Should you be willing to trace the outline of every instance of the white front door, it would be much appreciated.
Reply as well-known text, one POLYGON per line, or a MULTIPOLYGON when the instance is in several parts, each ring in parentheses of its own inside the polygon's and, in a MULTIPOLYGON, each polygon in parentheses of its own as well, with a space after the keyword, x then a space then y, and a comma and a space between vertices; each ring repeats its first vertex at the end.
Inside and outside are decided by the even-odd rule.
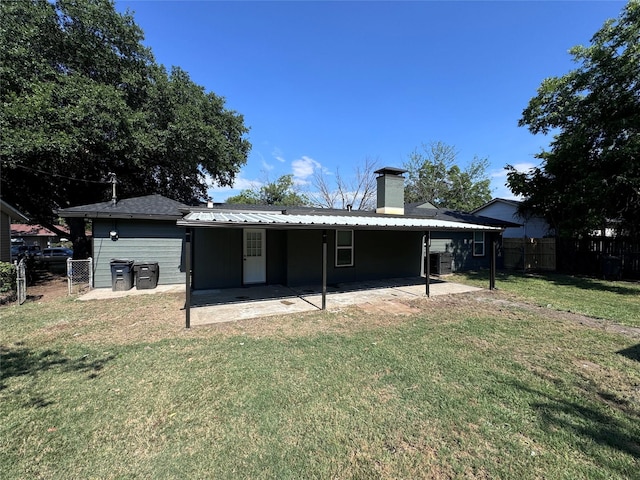
POLYGON ((266 282, 266 233, 265 229, 243 229, 243 284, 262 283, 266 282))

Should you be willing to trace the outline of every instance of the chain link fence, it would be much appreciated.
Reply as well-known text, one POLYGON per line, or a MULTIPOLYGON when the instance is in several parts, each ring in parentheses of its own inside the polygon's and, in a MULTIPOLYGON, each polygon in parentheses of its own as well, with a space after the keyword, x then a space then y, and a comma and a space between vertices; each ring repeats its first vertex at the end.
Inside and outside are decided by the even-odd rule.
POLYGON ((82 292, 92 288, 93 282, 93 261, 91 257, 87 259, 77 260, 67 259, 67 266, 68 290, 69 295, 82 292))

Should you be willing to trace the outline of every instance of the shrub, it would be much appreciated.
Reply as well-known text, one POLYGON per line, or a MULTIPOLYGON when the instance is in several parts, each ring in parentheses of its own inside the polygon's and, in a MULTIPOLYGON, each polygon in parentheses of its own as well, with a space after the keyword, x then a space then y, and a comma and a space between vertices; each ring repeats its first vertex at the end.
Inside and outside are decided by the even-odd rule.
POLYGON ((0 293, 4 293, 11 292, 16 290, 16 268, 13 264, 5 262, 0 262, 0 293))

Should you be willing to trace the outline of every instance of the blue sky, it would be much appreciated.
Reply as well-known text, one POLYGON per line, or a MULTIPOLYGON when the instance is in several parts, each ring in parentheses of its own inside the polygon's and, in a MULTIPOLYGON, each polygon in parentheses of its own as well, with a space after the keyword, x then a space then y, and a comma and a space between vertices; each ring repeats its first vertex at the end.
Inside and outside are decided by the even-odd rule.
POLYGON ((555 1, 343 2, 271 1, 253 2, 117 0, 118 11, 131 10, 159 64, 184 68, 195 82, 225 98, 227 108, 241 113, 250 129, 248 137, 254 147, 233 188, 214 188, 209 192, 218 203, 243 189, 291 173, 302 190, 308 189, 313 169, 322 169, 330 180, 338 168, 342 176, 349 176, 370 157, 381 166, 403 167, 411 152, 437 140, 456 147, 458 164, 463 167, 476 157, 489 159, 493 196, 511 198, 505 183, 504 166, 509 163, 523 170, 536 164, 535 154, 548 145, 549 138, 531 135, 526 128, 516 126, 522 112, 544 78, 565 74, 576 66, 568 52, 573 45, 587 44, 606 19, 617 17, 626 2, 612 1, 555 1))

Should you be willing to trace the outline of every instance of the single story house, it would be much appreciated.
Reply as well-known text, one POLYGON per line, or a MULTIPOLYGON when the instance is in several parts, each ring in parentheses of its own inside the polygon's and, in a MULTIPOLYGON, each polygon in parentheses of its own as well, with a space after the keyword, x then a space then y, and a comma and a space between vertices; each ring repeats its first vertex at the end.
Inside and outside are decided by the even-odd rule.
POLYGON ((11 262, 11 220, 22 221, 27 222, 28 218, 13 207, 1 199, 0 200, 0 262, 11 262))
MULTIPOLYGON (((254 206, 209 203, 205 206, 187 206, 158 195, 154 195, 63 209, 58 212, 61 217, 80 217, 93 220, 94 287, 111 287, 110 260, 123 258, 139 261, 158 261, 160 266, 159 284, 186 283, 188 308, 190 290, 207 290, 265 284, 293 286, 322 285, 324 293, 328 284, 424 276, 428 278, 431 272, 443 273, 454 271, 495 267, 496 245, 502 231, 514 223, 480 216, 434 208, 428 203, 404 205, 404 169, 384 168, 377 171, 377 209, 371 212, 304 207, 254 206)), ((493 275, 489 287, 495 284, 493 275)))
POLYGON ((57 214, 64 218, 83 218, 91 221, 94 288, 112 287, 111 264, 112 259, 157 263, 159 268, 158 284, 173 284, 185 282, 184 251, 184 228, 177 226, 175 222, 183 217, 181 211, 186 205, 160 195, 150 195, 139 197, 60 209, 57 214))
POLYGON ((405 207, 403 169, 385 168, 377 171, 377 207, 375 212, 344 210, 217 204, 204 207, 190 207, 183 210, 184 216, 176 223, 187 230, 187 250, 191 258, 187 269, 192 272, 190 288, 197 290, 237 287, 254 284, 280 284, 290 286, 333 284, 425 275, 425 269, 431 269, 432 263, 424 261, 433 253, 448 253, 451 264, 449 271, 491 267, 492 247, 505 227, 513 223, 479 216, 437 209, 429 204, 416 204, 405 207))
POLYGON ((517 211, 522 202, 515 200, 495 198, 482 206, 477 208, 470 213, 502 220, 515 223, 515 225, 505 228, 503 234, 503 238, 542 238, 548 236, 553 233, 551 227, 543 218, 536 216, 526 216, 517 211))

